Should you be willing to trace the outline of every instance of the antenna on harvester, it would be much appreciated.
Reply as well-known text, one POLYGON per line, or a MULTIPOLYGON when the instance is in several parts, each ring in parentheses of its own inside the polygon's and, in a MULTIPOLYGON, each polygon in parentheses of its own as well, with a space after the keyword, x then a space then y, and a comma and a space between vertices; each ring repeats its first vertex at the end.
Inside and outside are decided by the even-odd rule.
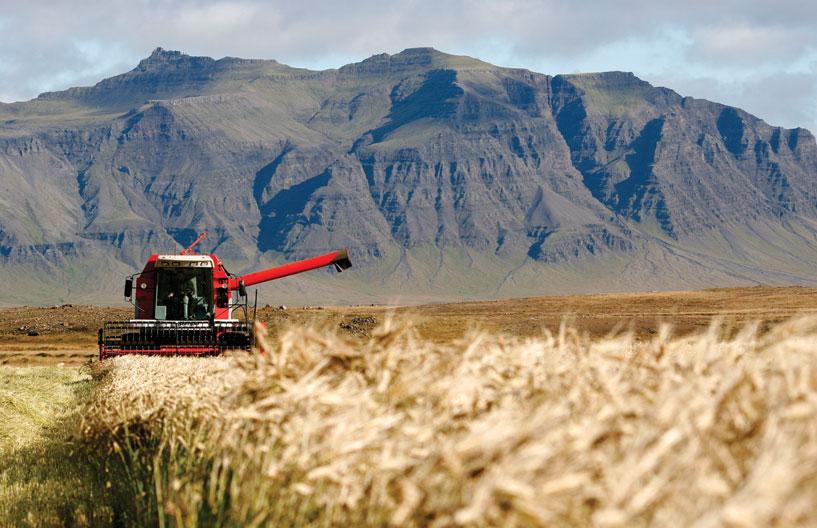
POLYGON ((206 232, 202 232, 199 236, 191 245, 182 251, 181 250, 180 255, 188 255, 193 253, 194 251, 195 246, 201 242, 206 236, 206 232))

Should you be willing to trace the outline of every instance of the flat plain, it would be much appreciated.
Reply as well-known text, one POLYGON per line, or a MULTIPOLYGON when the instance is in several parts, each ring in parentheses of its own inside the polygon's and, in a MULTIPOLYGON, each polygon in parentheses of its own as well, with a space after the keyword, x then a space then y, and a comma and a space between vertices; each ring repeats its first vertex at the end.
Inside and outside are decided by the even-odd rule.
MULTIPOLYGON (((762 329, 795 316, 817 313, 817 288, 756 286, 692 291, 625 293, 573 296, 550 296, 501 300, 403 306, 334 306, 283 307, 265 304, 257 310, 256 317, 267 324, 273 337, 291 325, 319 327, 336 326, 345 332, 363 338, 381 321, 389 317, 410 321, 422 338, 437 342, 447 342, 462 336, 469 329, 478 328, 490 333, 519 337, 531 337, 541 334, 542 329, 557 330, 563 320, 590 337, 600 337, 633 330, 636 339, 645 339, 656 333, 662 323, 670 323, 676 336, 705 329, 714 318, 720 318, 726 327, 737 329, 749 322, 759 321, 762 329)), ((132 308, 123 303, 114 307, 67 305, 47 307, 21 307, 0 309, 0 365, 80 365, 96 357, 97 330, 104 320, 125 320, 132 317, 132 308)))

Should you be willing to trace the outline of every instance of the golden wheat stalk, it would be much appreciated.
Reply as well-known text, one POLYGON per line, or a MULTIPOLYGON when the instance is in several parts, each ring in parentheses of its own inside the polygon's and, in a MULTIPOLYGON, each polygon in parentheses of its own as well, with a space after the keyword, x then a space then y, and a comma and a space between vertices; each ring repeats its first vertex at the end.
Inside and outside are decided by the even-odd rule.
POLYGON ((593 341, 564 326, 556 333, 525 339, 474 332, 449 345, 419 340, 409 325, 388 320, 364 344, 323 329, 289 328, 273 343, 259 327, 259 342, 266 354, 208 359, 126 357, 107 362, 107 377, 85 420, 87 434, 118 450, 121 442, 152 441, 150 455, 162 463, 154 468, 157 510, 180 525, 202 524, 202 512, 219 512, 223 521, 235 524, 450 526, 543 526, 566 525, 629 526, 780 526, 817 525, 817 318, 793 320, 761 336, 753 325, 730 337, 716 322, 702 335, 673 340, 669 328, 662 328, 652 341, 638 342, 626 334, 593 341))

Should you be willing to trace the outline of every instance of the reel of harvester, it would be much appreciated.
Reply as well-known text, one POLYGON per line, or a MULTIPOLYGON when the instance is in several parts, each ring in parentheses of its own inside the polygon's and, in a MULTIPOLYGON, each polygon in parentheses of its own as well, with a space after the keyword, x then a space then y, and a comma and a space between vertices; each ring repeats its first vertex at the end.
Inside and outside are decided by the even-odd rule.
POLYGON ((190 247, 175 255, 157 254, 151 255, 142 271, 126 279, 124 294, 134 305, 134 320, 105 322, 99 332, 98 344, 100 361, 111 356, 130 354, 204 355, 219 354, 229 349, 249 350, 253 343, 253 326, 248 317, 247 287, 327 266, 334 266, 339 273, 352 266, 346 249, 240 276, 230 274, 215 254, 203 255, 194 254, 194 248, 206 235, 202 234, 190 247))

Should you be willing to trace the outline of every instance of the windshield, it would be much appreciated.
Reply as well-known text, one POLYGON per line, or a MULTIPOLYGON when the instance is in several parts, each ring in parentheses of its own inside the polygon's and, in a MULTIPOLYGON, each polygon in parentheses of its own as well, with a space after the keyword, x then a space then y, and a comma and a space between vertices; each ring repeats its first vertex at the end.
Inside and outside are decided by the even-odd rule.
POLYGON ((176 268, 174 269, 157 269, 157 286, 156 309, 155 315, 157 320, 210 320, 213 306, 212 281, 212 270, 208 268, 176 268))

